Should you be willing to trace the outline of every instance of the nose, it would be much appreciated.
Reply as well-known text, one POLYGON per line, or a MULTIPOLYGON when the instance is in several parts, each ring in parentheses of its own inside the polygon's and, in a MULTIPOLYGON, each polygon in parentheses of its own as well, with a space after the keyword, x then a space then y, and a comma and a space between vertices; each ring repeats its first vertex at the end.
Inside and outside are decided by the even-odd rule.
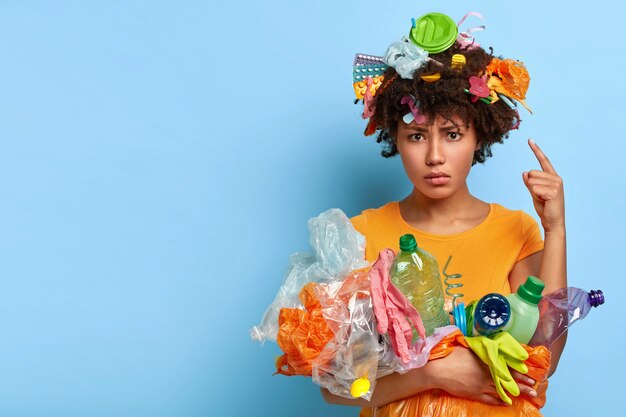
POLYGON ((445 161, 445 157, 442 146, 441 141, 435 139, 428 142, 428 148, 426 156, 426 164, 429 166, 442 165, 445 161))

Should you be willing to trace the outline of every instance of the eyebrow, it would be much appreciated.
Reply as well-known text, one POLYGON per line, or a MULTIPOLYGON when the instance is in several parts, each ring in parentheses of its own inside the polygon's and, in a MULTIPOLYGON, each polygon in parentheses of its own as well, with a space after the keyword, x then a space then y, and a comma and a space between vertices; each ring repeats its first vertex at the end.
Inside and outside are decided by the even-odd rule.
MULTIPOLYGON (((442 125, 437 128, 441 131, 454 129, 457 130, 461 130, 460 127, 453 124, 444 124, 446 125, 442 125)), ((408 125, 407 129, 419 132, 425 132, 429 129, 420 125, 415 126, 413 125, 408 125)))

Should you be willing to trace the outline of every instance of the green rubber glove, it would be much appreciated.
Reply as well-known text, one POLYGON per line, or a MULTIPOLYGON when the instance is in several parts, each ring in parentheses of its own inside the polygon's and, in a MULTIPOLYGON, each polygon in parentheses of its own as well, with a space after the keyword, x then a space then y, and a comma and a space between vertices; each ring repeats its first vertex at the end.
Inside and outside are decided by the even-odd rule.
POLYGON ((508 332, 501 332, 491 336, 464 337, 470 348, 482 361, 488 365, 498 394, 503 401, 510 405, 512 401, 507 392, 514 396, 518 396, 520 393, 519 387, 511 375, 509 367, 523 374, 527 373, 528 369, 524 362, 528 357, 528 353, 508 332))

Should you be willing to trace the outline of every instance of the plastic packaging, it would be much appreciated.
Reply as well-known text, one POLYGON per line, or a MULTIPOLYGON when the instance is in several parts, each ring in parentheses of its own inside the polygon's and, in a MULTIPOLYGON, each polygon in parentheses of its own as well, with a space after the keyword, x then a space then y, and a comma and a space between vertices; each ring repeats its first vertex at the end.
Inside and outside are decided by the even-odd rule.
POLYGON ((502 328, 508 324, 511 314, 511 307, 507 298, 500 294, 496 293, 489 293, 481 298, 475 305, 473 312, 473 321, 472 332, 474 336, 478 336, 482 335, 487 336, 499 332, 502 328))
POLYGON ((558 290, 544 296, 538 305, 540 317, 536 331, 529 343, 532 347, 542 345, 548 347, 557 339, 572 325, 576 322, 586 317, 592 307, 596 307, 604 303, 604 296, 601 290, 587 292, 579 288, 571 287, 567 287, 558 290))
POLYGON ((321 307, 315 291, 318 283, 308 283, 300 293, 300 298, 306 309, 292 308, 284 308, 279 311, 279 329, 277 337, 277 342, 284 354, 276 360, 276 373, 289 376, 294 375, 312 376, 312 361, 318 357, 327 343, 335 338, 322 314, 321 307))
POLYGON ((427 63, 428 59, 428 52, 420 48, 413 43, 403 38, 403 40, 392 43, 388 48, 385 54, 384 61, 387 65, 394 68, 402 79, 412 79, 413 73, 427 63))
POLYGON ((263 316, 261 324, 250 329, 250 335, 253 341, 263 342, 267 339, 276 341, 278 330, 278 318, 281 308, 301 308, 302 304, 298 297, 301 290, 308 282, 327 282, 341 278, 353 270, 367 266, 365 255, 365 238, 355 230, 348 217, 340 209, 330 209, 316 217, 309 219, 308 224, 310 235, 309 241, 314 251, 313 253, 305 252, 295 253, 291 255, 288 268, 282 285, 279 289, 273 302, 268 307, 263 316))
POLYGON ((432 334, 435 328, 450 325, 450 319, 444 308, 444 297, 438 264, 435 258, 427 252, 417 246, 414 236, 409 233, 400 238, 400 251, 391 267, 391 281, 409 300, 417 310, 423 322, 427 336, 432 334))
POLYGON ((520 343, 527 344, 530 340, 536 330, 539 319, 539 315, 538 304, 541 299, 541 293, 545 287, 544 282, 533 276, 529 276, 524 284, 521 285, 516 292, 507 296, 509 302, 511 307, 511 316, 507 325, 501 329, 508 332, 520 343))
POLYGON ((320 354, 312 363, 312 378, 315 383, 336 395, 351 398, 352 392, 369 400, 374 389, 377 376, 378 359, 380 350, 379 335, 376 329, 370 294, 369 276, 367 271, 355 271, 343 281, 320 284, 316 289, 323 316, 335 336, 324 348, 320 354), (364 380, 368 380, 370 384, 364 393, 363 388, 367 385, 364 380), (362 387, 354 387, 355 382, 362 387))

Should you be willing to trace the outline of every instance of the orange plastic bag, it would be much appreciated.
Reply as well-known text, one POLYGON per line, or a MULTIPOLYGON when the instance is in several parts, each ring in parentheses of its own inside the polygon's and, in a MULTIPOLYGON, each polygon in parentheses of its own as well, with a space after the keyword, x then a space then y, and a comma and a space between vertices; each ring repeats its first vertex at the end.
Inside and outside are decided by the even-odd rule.
POLYGON ((315 293, 315 287, 320 284, 312 282, 303 287, 299 296, 306 310, 286 308, 281 309, 279 315, 279 328, 277 336, 277 342, 284 354, 277 359, 276 363, 277 373, 289 376, 294 375, 312 376, 311 362, 318 357, 326 344, 334 338, 333 333, 328 326, 322 314, 320 303, 315 293))
MULTIPOLYGON (((533 348, 523 345, 529 354, 529 358, 525 362, 529 370, 527 375, 539 382, 535 386, 538 396, 534 398, 524 395, 513 397, 513 404, 509 406, 493 406, 475 401, 453 396, 442 390, 432 390, 423 392, 415 396, 391 403, 377 409, 369 407, 362 409, 359 417, 413 417, 417 416, 426 417, 468 417, 472 416, 519 417, 535 417, 542 416, 539 409, 545 405, 548 383, 547 378, 550 366, 550 352, 545 346, 539 346, 533 348)), ((430 360, 446 357, 454 348, 468 348, 461 332, 455 332, 446 337, 431 351, 430 360)))

